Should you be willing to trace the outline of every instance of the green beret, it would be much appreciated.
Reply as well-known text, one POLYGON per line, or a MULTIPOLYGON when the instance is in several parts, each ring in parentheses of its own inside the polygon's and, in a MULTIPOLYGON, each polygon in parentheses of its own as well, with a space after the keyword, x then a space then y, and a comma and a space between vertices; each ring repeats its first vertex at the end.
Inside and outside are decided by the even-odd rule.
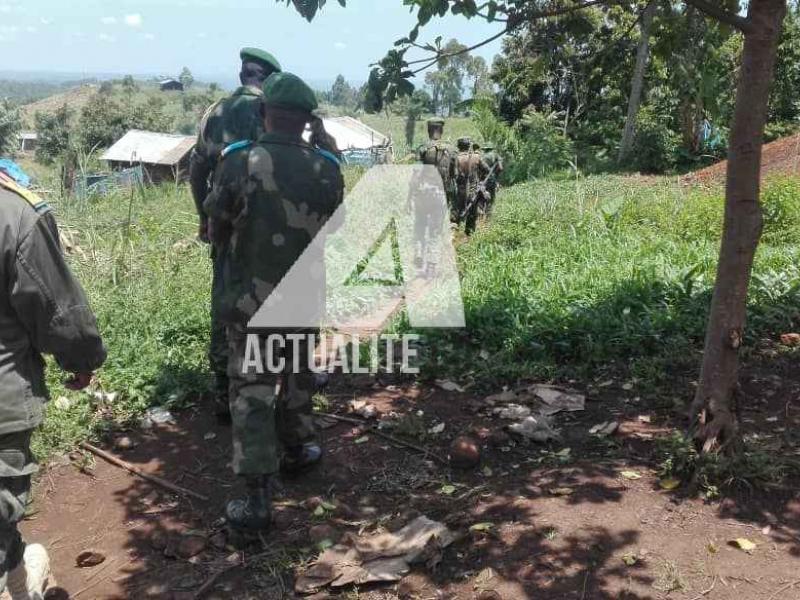
POLYGON ((293 74, 285 72, 279 72, 271 75, 263 84, 264 100, 265 106, 269 107, 300 111, 310 113, 319 106, 314 91, 300 78, 293 74))
POLYGON ((444 126, 445 122, 445 120, 441 118, 432 118, 427 121, 427 125, 430 126, 440 126, 438 127, 444 126))
POLYGON ((248 61, 258 63, 268 70, 278 72, 282 70, 281 65, 273 55, 261 49, 250 47, 241 49, 240 54, 241 61, 248 61))

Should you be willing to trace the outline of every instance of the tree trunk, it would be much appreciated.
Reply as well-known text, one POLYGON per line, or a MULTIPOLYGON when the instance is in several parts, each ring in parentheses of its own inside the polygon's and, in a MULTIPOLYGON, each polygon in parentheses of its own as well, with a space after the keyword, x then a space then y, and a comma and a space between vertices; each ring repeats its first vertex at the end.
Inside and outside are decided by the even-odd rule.
POLYGON ((657 4, 655 0, 651 0, 645 9, 642 18, 640 39, 637 54, 635 68, 632 79, 627 116, 619 151, 618 161, 621 165, 630 153, 634 140, 636 122, 640 106, 646 70, 649 57, 649 49, 650 31, 657 4))
POLYGON ((762 212, 759 199, 761 157, 769 94, 776 54, 776 49, 786 8, 786 0, 750 0, 747 17, 752 26, 746 31, 729 147, 724 225, 716 282, 712 300, 699 383, 690 416, 694 436, 705 452, 732 448, 739 436, 734 400, 737 391, 740 348, 745 327, 747 294, 754 256, 762 231, 762 212))

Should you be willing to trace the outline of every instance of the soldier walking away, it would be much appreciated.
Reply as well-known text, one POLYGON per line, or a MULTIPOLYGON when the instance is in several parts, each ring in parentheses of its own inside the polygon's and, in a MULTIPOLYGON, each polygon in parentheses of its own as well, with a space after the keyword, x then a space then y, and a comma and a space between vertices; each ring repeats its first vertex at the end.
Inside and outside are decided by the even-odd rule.
POLYGON ((418 158, 421 163, 436 167, 441 176, 451 214, 452 222, 458 222, 458 213, 456 209, 456 192, 455 181, 456 175, 455 160, 456 152, 452 145, 443 140, 445 120, 440 118, 433 118, 427 122, 429 141, 418 148, 418 158))
POLYGON ((289 331, 263 330, 248 332, 247 325, 343 201, 344 184, 338 160, 333 154, 303 141, 302 134, 318 104, 314 93, 300 78, 288 73, 274 73, 264 85, 263 117, 266 133, 255 143, 234 143, 224 151, 213 191, 205 203, 212 243, 222 243, 228 248, 223 259, 223 292, 219 315, 227 326, 233 434, 233 471, 245 481, 246 496, 232 501, 226 506, 226 520, 238 543, 270 528, 272 479, 280 471, 296 474, 320 460, 322 451, 318 443, 311 412, 314 377, 307 365, 308 343, 284 343, 284 372, 276 373, 245 364, 249 333, 255 333, 262 349, 272 333, 286 339, 288 334, 316 333, 313 328, 289 331))
POLYGON ((478 214, 479 194, 483 193, 478 184, 489 174, 489 168, 481 156, 473 151, 471 138, 466 137, 459 139, 457 143, 459 152, 456 158, 457 208, 461 219, 465 220, 465 233, 470 236, 475 228, 478 214))
POLYGON ((32 474, 37 470, 30 448, 31 434, 43 420, 43 405, 47 398, 42 353, 52 354, 62 369, 74 375, 66 384, 70 389, 82 389, 90 383, 93 371, 103 364, 106 352, 99 335, 95 319, 83 290, 73 277, 62 256, 56 224, 49 206, 37 196, 17 186, 10 178, 0 173, 0 291, 0 598, 16 600, 42 600, 49 573, 49 561, 46 550, 39 544, 26 546, 17 527, 25 512, 32 474))
MULTIPOLYGON (((208 243, 208 219, 203 210, 203 204, 213 185, 213 175, 218 163, 221 152, 230 144, 242 140, 255 141, 264 132, 260 109, 263 97, 262 84, 272 73, 281 71, 281 66, 271 54, 256 48, 243 48, 240 53, 242 63, 240 75, 241 86, 229 97, 216 102, 207 110, 200 123, 197 142, 191 157, 190 172, 190 185, 200 220, 199 239, 208 243)), ((220 421, 226 423, 230 421, 230 412, 228 404, 227 345, 225 330, 218 317, 218 306, 221 293, 221 273, 219 268, 225 249, 217 245, 211 245, 212 270, 211 337, 209 352, 210 367, 214 378, 213 393, 215 413, 220 421)))
POLYGON ((483 158, 490 170, 486 185, 486 189, 489 195, 489 199, 486 208, 485 212, 487 216, 491 213, 499 186, 499 179, 504 170, 504 165, 501 156, 496 151, 493 145, 489 144, 485 144, 483 148, 484 153, 483 158))

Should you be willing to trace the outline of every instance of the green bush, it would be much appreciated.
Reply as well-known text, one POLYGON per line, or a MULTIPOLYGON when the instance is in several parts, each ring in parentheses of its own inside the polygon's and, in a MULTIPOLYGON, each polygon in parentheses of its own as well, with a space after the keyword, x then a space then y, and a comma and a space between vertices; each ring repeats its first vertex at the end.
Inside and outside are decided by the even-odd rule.
POLYGON ((631 158, 636 169, 645 173, 664 173, 675 167, 677 159, 677 153, 680 143, 679 136, 669 128, 667 119, 657 113, 648 106, 640 110, 637 120, 635 140, 631 158))

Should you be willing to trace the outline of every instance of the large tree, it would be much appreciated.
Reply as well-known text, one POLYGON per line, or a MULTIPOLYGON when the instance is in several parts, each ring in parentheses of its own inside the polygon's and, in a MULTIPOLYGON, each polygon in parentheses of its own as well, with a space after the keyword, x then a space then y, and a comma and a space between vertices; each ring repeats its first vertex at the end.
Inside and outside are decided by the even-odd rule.
MULTIPOLYGON (((693 432, 705 451, 733 448, 738 437, 738 425, 734 404, 738 386, 739 353, 744 335, 747 296, 754 256, 762 231, 762 208, 760 202, 761 155, 777 49, 787 8, 786 0, 749 0, 746 15, 741 15, 736 1, 686 0, 686 4, 708 18, 739 30, 744 40, 730 134, 723 234, 715 286, 708 323, 699 383, 690 414, 693 432)), ((479 6, 475 0, 403 0, 404 4, 416 7, 418 24, 406 38, 401 39, 372 72, 369 81, 378 106, 382 97, 409 93, 414 89, 409 81, 416 73, 453 56, 447 55, 439 44, 422 45, 417 42, 421 28, 435 16, 443 16, 449 13, 504 23, 501 31, 482 45, 535 21, 573 13, 601 4, 610 4, 612 0, 590 0, 549 3, 536 0, 489 0, 479 6), (434 56, 418 61, 405 60, 408 50, 421 47, 430 50, 434 56)), ((326 0, 284 0, 293 3, 306 18, 311 19, 326 0)))

